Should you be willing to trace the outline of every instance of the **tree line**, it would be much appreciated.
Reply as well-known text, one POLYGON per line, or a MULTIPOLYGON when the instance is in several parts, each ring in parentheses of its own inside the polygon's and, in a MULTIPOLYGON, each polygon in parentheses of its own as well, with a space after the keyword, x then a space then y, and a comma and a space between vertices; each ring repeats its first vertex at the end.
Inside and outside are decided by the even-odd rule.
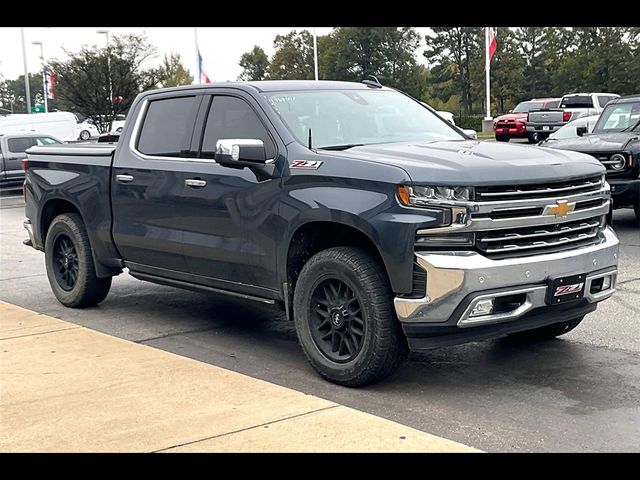
MULTIPOLYGON (((483 27, 434 27, 425 38, 426 49, 420 53, 420 34, 412 27, 338 27, 328 34, 317 38, 319 79, 359 81, 369 75, 376 75, 382 83, 404 91, 436 108, 469 114, 485 112, 485 54, 484 31, 483 27), (428 67, 417 62, 417 55, 423 55, 428 67)), ((551 27, 496 27, 497 50, 491 62, 491 93, 492 111, 502 113, 521 101, 532 98, 557 97, 573 92, 611 92, 623 95, 640 92, 640 27, 585 27, 573 28, 551 27)), ((259 45, 241 55, 239 65, 243 68, 239 80, 288 79, 314 79, 313 38, 309 31, 304 30, 274 37, 274 54, 269 58, 259 45)))
MULTIPOLYGON (((318 38, 319 79, 358 81, 373 74, 384 84, 400 89, 440 110, 471 114, 484 112, 484 47, 484 32, 482 27, 434 27, 424 39, 427 48, 421 49, 421 35, 413 27, 339 27, 318 38), (426 61, 426 66, 417 61, 420 54, 426 61)), ((491 88, 492 112, 503 113, 524 99, 559 96, 576 91, 612 92, 622 95, 640 93, 640 27, 586 27, 572 28, 550 27, 496 27, 497 50, 491 63, 491 88)), ((192 84, 194 79, 177 54, 165 55, 159 67, 142 69, 143 63, 158 54, 145 35, 114 36, 108 47, 84 47, 78 52, 65 51, 67 59, 49 62, 56 75, 56 99, 49 101, 49 110, 71 111, 95 121, 99 129, 104 130, 119 113, 126 113, 138 93, 153 88, 192 84)), ((242 72, 238 80, 289 79, 314 79, 313 38, 308 30, 294 31, 284 35, 276 35, 273 42, 274 51, 270 58, 260 45, 241 55, 239 62, 242 72)), ((12 80, 0 80, 0 113, 26 113, 24 75, 12 80)), ((32 103, 42 103, 42 73, 34 73, 29 76, 32 103)))
MULTIPOLYGON (((138 93, 155 88, 193 84, 193 77, 183 65, 179 54, 173 53, 164 56, 159 66, 152 68, 142 68, 142 63, 158 54, 156 48, 149 43, 145 35, 126 34, 113 37, 108 47, 85 46, 78 52, 65 51, 67 60, 54 60, 48 63, 55 73, 55 99, 48 101, 49 110, 72 111, 80 117, 91 119, 101 132, 106 130, 117 115, 127 112, 138 93)), ((2 113, 27 113, 24 74, 16 79, 0 81, 0 98, 2 113)), ((32 105, 43 101, 42 73, 29 74, 29 82, 32 105)))

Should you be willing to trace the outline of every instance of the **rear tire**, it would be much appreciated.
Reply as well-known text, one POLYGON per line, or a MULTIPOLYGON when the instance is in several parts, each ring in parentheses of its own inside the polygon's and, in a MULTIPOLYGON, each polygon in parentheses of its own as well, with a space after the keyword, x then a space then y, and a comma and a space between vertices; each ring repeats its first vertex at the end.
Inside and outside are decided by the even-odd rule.
POLYGON ((309 362, 320 375, 329 381, 337 384, 354 387, 377 382, 393 374, 408 352, 407 343, 394 311, 392 290, 385 272, 377 260, 363 250, 351 247, 335 247, 317 253, 304 266, 297 280, 294 293, 294 322, 300 344, 309 362))
POLYGON ((45 260, 47 275, 53 292, 59 302, 68 307, 84 307, 96 305, 105 299, 110 289, 112 277, 102 278, 97 277, 90 244, 86 229, 80 215, 76 213, 67 213, 55 217, 49 228, 45 243, 45 260))
POLYGON ((534 132, 535 133, 528 133, 527 135, 528 143, 533 144, 533 143, 537 143, 542 139, 540 139, 538 134, 534 132))
POLYGON ((510 139, 508 136, 500 135, 496 135, 495 137, 496 141, 501 142, 509 142, 509 138, 510 139))
POLYGON ((569 332, 578 326, 584 318, 584 316, 578 318, 545 326, 540 328, 513 333, 509 335, 510 338, 517 341, 530 342, 534 342, 548 340, 558 337, 569 332))

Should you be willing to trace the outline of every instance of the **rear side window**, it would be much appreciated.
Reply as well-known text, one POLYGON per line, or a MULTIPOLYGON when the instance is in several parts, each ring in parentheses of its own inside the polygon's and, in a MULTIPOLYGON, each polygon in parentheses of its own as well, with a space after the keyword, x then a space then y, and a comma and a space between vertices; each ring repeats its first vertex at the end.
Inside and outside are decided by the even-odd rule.
POLYGON ((15 138, 10 138, 7 142, 8 150, 13 153, 23 153, 29 148, 35 144, 35 139, 32 137, 19 137, 15 138))
POLYGON ((150 101, 138 139, 137 148, 141 153, 148 155, 172 157, 191 157, 190 150, 191 139, 193 132, 197 103, 195 96, 172 98, 150 101))
POLYGON ((552 101, 554 102, 549 102, 546 104, 546 108, 549 109, 551 109, 558 108, 559 102, 557 101, 552 101))
POLYGON ((612 100, 617 97, 609 96, 599 96, 598 98, 598 102, 600 106, 600 107, 604 108, 608 102, 612 100))
POLYGON ((276 148, 267 130, 255 112, 248 103, 239 98, 230 96, 214 96, 207 118, 202 145, 201 156, 207 158, 213 158, 216 148, 217 141, 221 139, 258 139, 263 141, 267 158, 275 158, 276 148))

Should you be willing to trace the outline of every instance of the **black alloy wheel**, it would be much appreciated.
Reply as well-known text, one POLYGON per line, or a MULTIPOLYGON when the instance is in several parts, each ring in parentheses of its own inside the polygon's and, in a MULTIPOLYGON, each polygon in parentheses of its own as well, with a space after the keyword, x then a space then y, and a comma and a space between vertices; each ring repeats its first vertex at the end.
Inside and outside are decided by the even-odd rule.
POLYGON ((77 282, 79 270, 79 261, 77 252, 71 239, 67 235, 60 233, 54 241, 54 256, 55 268, 54 273, 56 280, 61 288, 66 291, 71 291, 77 282))
POLYGON ((362 347, 366 326, 362 316, 362 310, 360 302, 353 289, 343 281, 335 278, 330 278, 319 283, 312 294, 310 317, 313 321, 311 327, 313 341, 323 355, 330 360, 339 363, 349 362, 357 356, 362 347))

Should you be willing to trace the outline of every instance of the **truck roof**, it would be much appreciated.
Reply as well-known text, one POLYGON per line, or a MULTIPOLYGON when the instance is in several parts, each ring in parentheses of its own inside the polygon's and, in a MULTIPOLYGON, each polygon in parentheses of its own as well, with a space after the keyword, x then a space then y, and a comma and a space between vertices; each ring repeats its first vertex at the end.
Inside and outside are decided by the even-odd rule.
POLYGON ((372 88, 391 90, 389 87, 371 87, 363 83, 357 82, 334 81, 324 80, 268 80, 264 81, 234 82, 216 82, 207 84, 182 86, 178 87, 171 87, 149 91, 155 93, 166 91, 188 89, 229 88, 237 88, 245 90, 251 89, 255 91, 262 92, 291 91, 316 90, 326 90, 349 89, 364 90, 372 88))
POLYGON ((622 96, 610 101, 609 103, 617 103, 615 104, 624 103, 632 103, 640 101, 640 94, 632 94, 634 95, 630 95, 622 96))

